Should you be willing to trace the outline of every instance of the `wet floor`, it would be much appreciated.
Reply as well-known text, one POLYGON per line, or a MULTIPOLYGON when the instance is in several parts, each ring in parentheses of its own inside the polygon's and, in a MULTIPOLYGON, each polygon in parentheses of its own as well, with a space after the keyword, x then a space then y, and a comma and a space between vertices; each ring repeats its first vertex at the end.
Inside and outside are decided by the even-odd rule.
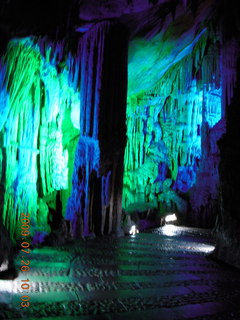
MULTIPOLYGON (((240 271, 217 263, 206 257, 214 249, 214 241, 208 230, 179 227, 169 225, 148 232, 117 239, 109 237, 105 237, 66 245, 59 248, 41 248, 32 250, 29 256, 30 264, 30 271, 20 272, 18 278, 13 281, 0 280, 0 319, 56 319, 71 320, 75 319, 92 320, 111 320, 134 319, 140 320, 189 319, 240 319, 240 271), (29 300, 29 307, 20 307, 21 299, 29 300)), ((21 265, 22 256, 20 253, 16 262, 19 269, 21 265)))

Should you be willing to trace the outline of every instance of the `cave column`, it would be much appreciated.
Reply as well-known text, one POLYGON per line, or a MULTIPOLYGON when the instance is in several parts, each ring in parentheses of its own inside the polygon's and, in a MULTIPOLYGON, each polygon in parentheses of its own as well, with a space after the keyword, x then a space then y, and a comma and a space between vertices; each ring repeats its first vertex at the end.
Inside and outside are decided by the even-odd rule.
POLYGON ((72 195, 69 201, 67 216, 72 221, 75 237, 81 233, 85 236, 92 232, 99 234, 120 233, 120 226, 122 206, 123 165, 126 140, 126 108, 127 86, 127 69, 128 37, 126 29, 117 23, 105 21, 97 24, 87 31, 80 41, 81 72, 80 70, 81 86, 80 85, 81 98, 80 127, 80 137, 77 148, 75 158, 72 195))
POLYGON ((236 209, 239 204, 239 191, 240 171, 239 167, 240 147, 240 96, 239 92, 240 80, 240 45, 239 36, 229 39, 224 39, 222 46, 222 77, 223 81, 222 86, 223 90, 222 105, 222 109, 226 119, 226 132, 218 142, 219 146, 221 159, 219 167, 221 202, 221 209, 218 217, 217 230, 217 241, 216 248, 214 252, 214 257, 240 268, 239 231, 240 224, 239 211, 236 209))
POLYGON ((222 202, 222 208, 219 223, 222 228, 227 228, 228 221, 230 221, 234 216, 238 217, 234 206, 238 203, 239 196, 237 192, 240 178, 239 163, 238 164, 240 145, 240 132, 239 128, 240 116, 240 110, 239 106, 240 100, 240 96, 238 92, 240 77, 239 59, 240 55, 240 40, 233 37, 233 38, 223 41, 222 48, 222 87, 223 91, 222 98, 222 107, 223 113, 226 119, 226 132, 220 140, 219 144, 221 156, 221 160, 219 168, 222 202))

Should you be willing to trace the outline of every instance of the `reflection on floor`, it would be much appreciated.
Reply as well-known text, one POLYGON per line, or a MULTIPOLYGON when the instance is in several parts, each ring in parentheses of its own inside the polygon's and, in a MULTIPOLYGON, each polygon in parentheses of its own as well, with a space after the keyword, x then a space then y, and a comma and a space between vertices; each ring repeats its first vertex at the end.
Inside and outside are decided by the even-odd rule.
MULTIPOLYGON (((86 241, 81 241, 58 248, 42 248, 33 250, 30 255, 31 269, 27 272, 20 272, 18 278, 13 281, 0 281, 0 319, 57 319, 110 320, 134 319, 141 320, 149 319, 153 320, 176 319, 240 319, 240 272, 207 259, 206 254, 212 251, 214 247, 210 232, 206 230, 173 226, 169 225, 149 232, 118 239, 107 237, 86 241), (21 298, 24 294, 29 296, 31 305, 27 308, 20 308, 21 298), (30 291, 21 289, 22 280, 29 279, 31 286, 30 291)), ((22 258, 19 254, 17 261, 18 268, 20 268, 22 258)))

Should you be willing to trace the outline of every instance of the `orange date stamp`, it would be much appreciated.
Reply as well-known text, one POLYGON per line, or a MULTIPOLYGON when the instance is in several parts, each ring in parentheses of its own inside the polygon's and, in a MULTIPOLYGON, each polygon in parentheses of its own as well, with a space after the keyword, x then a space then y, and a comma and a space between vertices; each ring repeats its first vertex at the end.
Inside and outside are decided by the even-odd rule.
MULTIPOLYGON (((29 257, 30 251, 30 242, 28 237, 30 236, 30 214, 21 213, 21 236, 22 238, 20 255, 21 261, 21 265, 20 270, 26 274, 26 278, 27 278, 27 274, 30 270, 30 261, 29 257)), ((25 279, 27 280, 21 280, 22 284, 21 285, 22 292, 23 294, 21 297, 21 307, 25 308, 30 306, 30 302, 29 291, 31 287, 31 284, 29 279, 25 279)))

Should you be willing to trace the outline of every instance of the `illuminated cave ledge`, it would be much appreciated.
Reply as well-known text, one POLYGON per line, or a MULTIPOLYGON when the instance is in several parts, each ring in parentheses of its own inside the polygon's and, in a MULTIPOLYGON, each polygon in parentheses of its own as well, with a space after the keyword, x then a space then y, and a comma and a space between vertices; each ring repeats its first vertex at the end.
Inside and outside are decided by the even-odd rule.
MULTIPOLYGON (((125 162, 123 200, 123 207, 128 211, 143 211, 149 208, 156 208, 162 215, 168 212, 178 212, 183 220, 187 220, 186 214, 189 209, 196 215, 203 214, 201 206, 209 206, 209 198, 218 201, 218 174, 217 170, 219 159, 219 153, 216 143, 224 131, 224 125, 219 124, 222 112, 221 107, 222 89, 221 91, 220 61, 216 43, 205 52, 208 37, 206 33, 195 46, 192 53, 169 69, 159 81, 155 88, 128 97, 127 116, 127 144, 125 152, 125 162)), ((130 88, 134 87, 130 80, 130 88)))
POLYGON ((5 113, 1 115, 1 136, 3 141, 0 151, 1 166, 6 167, 6 173, 2 172, 1 179, 4 189, 3 221, 10 233, 11 238, 15 240, 20 237, 19 220, 21 212, 31 212, 31 234, 33 235, 37 232, 50 232, 48 222, 51 217, 50 210, 55 213, 57 194, 61 190, 67 190, 61 193, 63 204, 63 211, 71 189, 71 180, 73 157, 75 150, 76 141, 79 135, 79 123, 78 128, 75 121, 76 111, 80 109, 79 90, 76 90, 74 71, 69 68, 73 58, 69 55, 66 61, 62 55, 64 44, 59 42, 53 46, 44 39, 27 38, 23 39, 15 39, 10 41, 1 66, 0 75, 0 94, 1 110, 5 113))

